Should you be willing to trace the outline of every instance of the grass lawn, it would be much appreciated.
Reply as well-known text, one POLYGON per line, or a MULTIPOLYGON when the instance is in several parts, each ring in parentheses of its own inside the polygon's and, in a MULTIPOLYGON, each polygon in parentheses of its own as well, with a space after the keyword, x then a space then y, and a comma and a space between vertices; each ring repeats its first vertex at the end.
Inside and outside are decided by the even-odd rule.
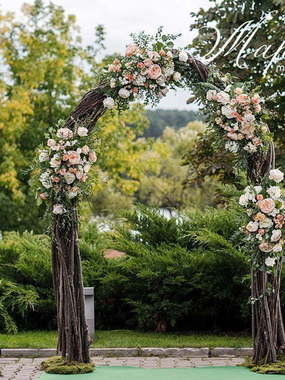
MULTIPOLYGON (((126 330, 113 330, 109 331, 97 331, 95 340, 91 347, 247 347, 251 346, 251 338, 248 336, 243 336, 231 334, 217 335, 186 333, 149 333, 126 330)), ((14 335, 10 334, 0 334, 0 348, 49 348, 56 347, 56 332, 52 331, 30 331, 26 332, 20 332, 14 335)))

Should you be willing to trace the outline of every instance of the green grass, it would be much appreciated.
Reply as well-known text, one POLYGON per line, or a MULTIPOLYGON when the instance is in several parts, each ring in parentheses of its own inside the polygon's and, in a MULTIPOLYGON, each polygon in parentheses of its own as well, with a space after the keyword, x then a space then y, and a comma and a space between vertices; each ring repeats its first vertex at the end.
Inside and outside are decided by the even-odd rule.
MULTIPOLYGON (((243 336, 231 334, 224 334, 219 335, 209 334, 181 333, 149 333, 126 330, 113 330, 109 331, 97 331, 95 340, 91 347, 247 347, 251 346, 251 338, 248 336, 243 336)), ((0 334, 0 348, 49 348, 56 347, 56 332, 52 331, 30 331, 26 332, 20 332, 14 335, 10 334, 0 334)))

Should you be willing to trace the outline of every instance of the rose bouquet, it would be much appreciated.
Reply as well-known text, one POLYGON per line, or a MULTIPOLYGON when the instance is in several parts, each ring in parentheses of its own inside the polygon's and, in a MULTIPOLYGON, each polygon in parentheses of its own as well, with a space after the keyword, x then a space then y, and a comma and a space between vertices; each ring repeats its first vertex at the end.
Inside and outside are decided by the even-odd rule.
POLYGON ((254 266, 267 271, 274 267, 277 258, 282 255, 284 240, 285 203, 279 183, 284 180, 284 174, 278 168, 270 171, 269 175, 260 186, 248 186, 240 197, 239 204, 245 208, 248 216, 248 223, 242 229, 246 235, 249 245, 253 253, 253 262, 254 266))
POLYGON ((228 85, 224 91, 214 90, 208 90, 207 95, 207 104, 211 112, 215 116, 212 121, 219 133, 225 143, 225 149, 235 154, 238 152, 242 155, 251 154, 266 149, 266 145, 271 139, 268 127, 264 120, 264 111, 262 105, 263 101, 260 97, 259 94, 234 85, 228 85))
POLYGON ((184 87, 188 81, 194 80, 194 74, 189 71, 189 64, 186 63, 190 57, 186 51, 182 49, 172 50, 173 42, 178 36, 174 35, 163 35, 160 28, 155 38, 142 33, 138 35, 133 35, 134 43, 127 45, 124 56, 119 56, 112 61, 107 67, 101 78, 101 82, 106 86, 104 106, 110 109, 116 106, 120 109, 126 109, 130 101, 141 99, 148 103, 156 104, 167 94, 169 90, 178 87, 184 87))
POLYGON ((62 214, 67 211, 65 205, 80 195, 82 191, 82 184, 86 182, 91 165, 97 160, 96 154, 89 146, 89 142, 88 129, 83 126, 77 125, 74 130, 67 128, 60 128, 56 130, 50 129, 51 134, 47 141, 47 147, 39 152, 39 161, 41 172, 39 179, 41 185, 39 191, 39 197, 43 200, 49 199, 53 202, 53 214, 62 214))

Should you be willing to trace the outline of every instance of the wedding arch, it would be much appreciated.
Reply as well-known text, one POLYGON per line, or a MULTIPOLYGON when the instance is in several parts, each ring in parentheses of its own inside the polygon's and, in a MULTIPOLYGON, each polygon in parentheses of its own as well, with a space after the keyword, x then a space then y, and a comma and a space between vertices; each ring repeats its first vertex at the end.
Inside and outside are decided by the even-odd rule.
POLYGON ((133 43, 127 46, 125 56, 118 56, 98 74, 98 83, 96 87, 85 94, 67 120, 50 129, 47 144, 39 153, 40 178, 40 198, 49 201, 53 222, 52 259, 53 277, 57 308, 58 336, 58 353, 68 361, 89 362, 88 331, 85 320, 83 290, 78 233, 77 203, 88 191, 87 177, 91 165, 96 162, 96 154, 93 149, 94 133, 97 120, 108 110, 116 107, 120 110, 128 109, 130 101, 142 100, 148 104, 156 104, 171 89, 182 87, 190 89, 204 108, 208 125, 214 132, 218 146, 235 154, 238 167, 247 171, 248 185, 239 201, 240 205, 245 208, 247 223, 242 227, 251 259, 251 284, 252 326, 254 353, 253 363, 270 363, 276 361, 278 351, 285 349, 285 336, 279 294, 282 263, 283 230, 285 213, 285 205, 279 185, 284 176, 280 170, 275 168, 274 144, 267 124, 268 112, 264 109, 263 102, 252 83, 235 83, 228 74, 221 74, 215 67, 209 68, 182 49, 173 49, 173 42, 177 36, 164 34, 161 28, 154 37, 141 33, 133 36, 133 43))

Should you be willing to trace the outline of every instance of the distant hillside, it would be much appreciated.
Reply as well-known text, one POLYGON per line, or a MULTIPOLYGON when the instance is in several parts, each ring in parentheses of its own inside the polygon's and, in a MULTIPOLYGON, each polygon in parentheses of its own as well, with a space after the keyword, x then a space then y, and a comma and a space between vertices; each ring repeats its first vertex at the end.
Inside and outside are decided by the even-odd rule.
POLYGON ((197 111, 192 111, 172 109, 158 109, 154 110, 147 110, 147 116, 150 122, 149 128, 145 130, 144 137, 158 137, 162 135, 164 129, 168 126, 173 128, 178 129, 185 126, 189 122, 197 120, 202 121, 203 117, 201 113, 197 111))

